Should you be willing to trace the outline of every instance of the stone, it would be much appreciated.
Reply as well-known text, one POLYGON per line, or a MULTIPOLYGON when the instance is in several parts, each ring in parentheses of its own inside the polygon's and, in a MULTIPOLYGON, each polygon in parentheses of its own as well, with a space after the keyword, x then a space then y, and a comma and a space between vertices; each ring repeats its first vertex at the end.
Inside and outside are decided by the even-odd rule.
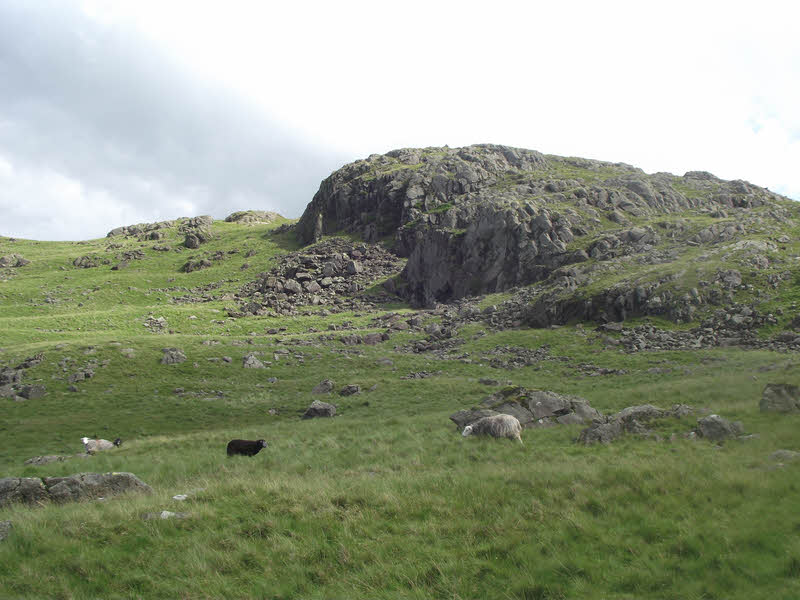
POLYGON ((17 384, 21 383, 23 375, 23 371, 21 370, 9 369, 8 368, 0 370, 0 384, 17 384))
POLYGON ((354 261, 350 260, 346 265, 346 272, 351 275, 356 275, 362 272, 363 269, 361 265, 358 261, 354 261))
POLYGON ((354 334, 350 334, 343 336, 339 340, 345 345, 357 345, 363 342, 361 336, 354 334))
POLYGON ((266 368, 265 364, 261 361, 252 353, 244 356, 243 359, 243 368, 266 368))
POLYGON ((564 425, 583 424, 585 423, 584 418, 579 415, 575 413, 570 413, 570 414, 558 416, 556 419, 556 423, 564 425))
POLYGON ((567 414, 571 409, 568 399, 562 397, 552 392, 542 391, 534 391, 529 393, 527 397, 528 408, 532 413, 535 420, 560 414, 567 414))
POLYGON ((581 432, 578 439, 579 442, 588 445, 599 443, 609 443, 620 437, 624 432, 621 421, 614 420, 607 422, 596 422, 581 432))
POLYGON ((13 503, 37 504, 48 499, 47 491, 41 478, 20 478, 10 477, 0 479, 0 508, 13 503))
POLYGON ((789 462, 795 460, 800 460, 800 452, 782 449, 774 452, 770 455, 770 459, 776 461, 785 462, 789 462))
POLYGON ((12 521, 8 520, 0 521, 0 542, 1 542, 8 538, 10 534, 13 527, 12 521))
POLYGON ((110 473, 82 473, 65 477, 58 477, 44 478, 43 481, 50 499, 59 503, 112 496, 133 491, 148 493, 153 492, 151 488, 132 473, 120 472, 110 473))
POLYGON ((630 421, 645 422, 651 420, 662 418, 665 416, 665 412, 652 405, 642 405, 640 406, 636 406, 628 407, 615 414, 612 418, 623 421, 630 421))
POLYGON ((12 254, 0 257, 0 267, 21 267, 31 263, 30 261, 24 258, 18 254, 12 254))
POLYGON ((199 236, 198 236, 193 233, 189 233, 185 236, 184 245, 185 247, 191 249, 196 249, 200 247, 201 243, 199 236))
POLYGON ((357 394, 361 392, 360 386, 356 384, 349 384, 342 388, 339 392, 339 396, 347 396, 357 394))
POLYGON ((492 406, 492 410, 493 410, 499 413, 512 415, 517 418, 521 425, 524 426, 534 420, 532 412, 517 402, 508 402, 506 403, 492 406))
POLYGON ((162 348, 163 356, 161 360, 161 364, 168 365, 173 364, 177 364, 185 362, 187 358, 182 349, 176 348, 162 348))
POLYGON ((761 412, 794 413, 800 412, 800 388, 794 385, 784 384, 768 383, 764 388, 759 406, 761 412))
POLYGON ((368 333, 363 336, 363 343, 366 345, 375 345, 389 339, 389 335, 385 333, 368 333))
POLYGON ((141 515, 142 520, 157 520, 180 519, 185 519, 190 518, 191 514, 187 512, 175 512, 164 510, 157 513, 145 513, 141 515))
POLYGON ((333 417, 336 413, 336 406, 328 403, 322 402, 318 400, 314 400, 303 415, 303 419, 307 419, 323 417, 333 417))
POLYGON ((293 294, 298 294, 302 293, 303 289, 300 283, 292 279, 288 279, 290 280, 285 281, 283 285, 284 290, 293 294))
POLYGON ((331 393, 334 388, 334 382, 329 379, 325 379, 312 389, 312 393, 317 394, 322 394, 331 393))
POLYGON ((43 397, 46 393, 46 386, 42 385, 28 385, 20 387, 19 395, 27 399, 38 399, 43 397))
POLYGON ((497 411, 489 409, 475 409, 471 410, 461 410, 449 416, 450 420, 454 422, 458 428, 460 430, 472 423, 484 417, 500 414, 497 411))
POLYGON ((49 455, 33 457, 24 461, 24 465, 40 466, 56 462, 60 462, 74 458, 89 458, 93 455, 84 452, 73 455, 49 455))
POLYGON ((718 415, 713 414, 698 420, 697 434, 702 437, 714 441, 723 441, 727 439, 736 437, 742 434, 743 430, 741 423, 737 422, 732 423, 723 418, 718 415))

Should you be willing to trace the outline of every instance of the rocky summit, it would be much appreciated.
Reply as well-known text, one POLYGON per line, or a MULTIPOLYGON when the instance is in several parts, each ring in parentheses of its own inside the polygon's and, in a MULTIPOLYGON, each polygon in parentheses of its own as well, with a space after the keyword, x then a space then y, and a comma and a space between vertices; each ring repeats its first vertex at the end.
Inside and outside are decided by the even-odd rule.
POLYGON ((494 145, 475 145, 462 148, 401 149, 348 164, 325 179, 295 228, 300 242, 307 244, 334 233, 357 234, 366 242, 382 241, 408 262, 393 287, 414 305, 428 306, 465 297, 539 285, 523 290, 516 302, 527 308, 519 318, 533 326, 545 326, 573 320, 618 321, 632 316, 657 315, 677 321, 694 320, 699 309, 746 303, 792 279, 793 261, 782 254, 792 220, 800 214, 800 207, 785 197, 741 180, 725 181, 700 170, 678 176, 666 173, 648 174, 627 164, 547 155, 534 151, 494 145))

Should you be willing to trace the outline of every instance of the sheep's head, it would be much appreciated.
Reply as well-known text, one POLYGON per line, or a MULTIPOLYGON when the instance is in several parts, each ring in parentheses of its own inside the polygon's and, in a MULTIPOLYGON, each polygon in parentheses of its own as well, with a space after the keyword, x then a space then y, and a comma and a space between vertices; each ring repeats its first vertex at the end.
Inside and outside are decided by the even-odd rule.
POLYGON ((259 440, 257 440, 261 447, 262 448, 266 448, 267 446, 267 444, 265 440, 261 439, 259 440))
POLYGON ((466 437, 472 434, 473 426, 471 425, 467 425, 464 429, 462 433, 462 436, 466 437))
POLYGON ((118 447, 121 446, 122 442, 123 441, 119 438, 118 438, 114 440, 113 444, 118 447))

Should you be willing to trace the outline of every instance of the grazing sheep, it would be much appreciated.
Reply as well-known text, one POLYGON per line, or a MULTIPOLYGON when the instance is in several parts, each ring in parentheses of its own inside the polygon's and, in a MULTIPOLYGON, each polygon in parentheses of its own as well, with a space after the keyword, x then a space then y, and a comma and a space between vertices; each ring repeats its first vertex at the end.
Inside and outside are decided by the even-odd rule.
POLYGON ((230 456, 238 455, 253 456, 257 454, 263 448, 267 447, 266 441, 262 439, 254 441, 248 440, 235 439, 230 441, 227 446, 227 455, 230 456))
POLYGON ((98 438, 91 439, 87 437, 83 437, 81 440, 88 454, 93 454, 98 451, 113 449, 112 448, 121 446, 122 441, 119 437, 113 442, 103 439, 96 439, 98 438))
POLYGON ((505 414, 500 414, 484 417, 465 427, 462 434, 465 437, 473 434, 482 435, 489 435, 493 437, 505 437, 511 439, 515 439, 523 443, 521 439, 521 425, 517 418, 511 415, 505 414))

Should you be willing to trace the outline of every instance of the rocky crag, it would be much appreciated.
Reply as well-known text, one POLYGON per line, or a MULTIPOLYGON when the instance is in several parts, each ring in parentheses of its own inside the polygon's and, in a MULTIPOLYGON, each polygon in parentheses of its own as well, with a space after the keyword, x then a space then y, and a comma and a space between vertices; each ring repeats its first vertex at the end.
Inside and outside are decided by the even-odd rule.
POLYGON ((323 236, 337 233, 358 234, 367 242, 382 242, 408 262, 396 282, 397 291, 418 307, 478 295, 509 290, 521 293, 517 303, 527 307, 516 318, 532 326, 544 326, 576 320, 617 321, 635 316, 656 315, 677 321, 696 320, 701 312, 736 303, 786 286, 794 277, 794 263, 787 258, 787 247, 797 239, 793 228, 800 211, 795 202, 743 181, 724 181, 699 170, 679 176, 664 173, 650 174, 625 164, 545 155, 534 151, 491 145, 478 145, 461 148, 402 149, 348 164, 325 179, 295 228, 302 243, 316 242, 323 236))

